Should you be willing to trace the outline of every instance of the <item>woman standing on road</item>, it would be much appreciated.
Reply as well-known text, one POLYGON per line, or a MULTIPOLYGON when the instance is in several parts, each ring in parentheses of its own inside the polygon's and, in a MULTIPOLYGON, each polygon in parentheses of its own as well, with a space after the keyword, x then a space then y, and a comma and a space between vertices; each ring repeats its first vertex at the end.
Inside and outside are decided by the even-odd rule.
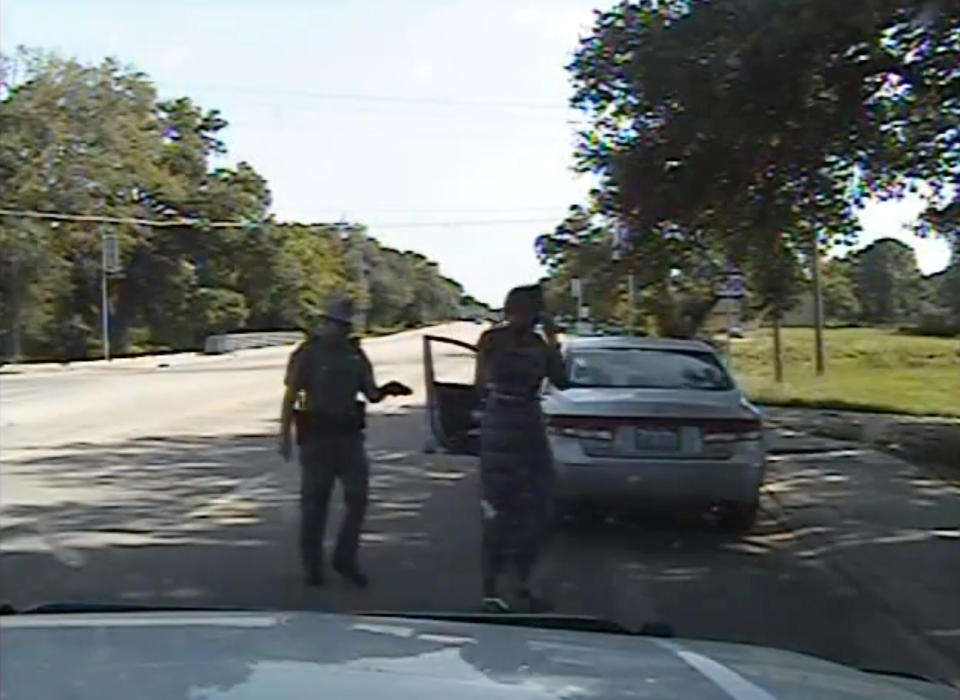
POLYGON ((525 606, 532 611, 545 609, 546 605, 530 588, 530 578, 551 524, 554 473, 551 454, 540 404, 539 392, 545 377, 561 389, 565 383, 565 374, 552 319, 542 314, 542 294, 538 285, 511 289, 504 304, 505 323, 485 331, 479 340, 475 384, 484 402, 481 430, 481 471, 483 522, 482 549, 482 579, 484 608, 496 612, 510 609, 499 593, 499 579, 508 561, 514 565, 519 581, 518 595, 525 606), (538 321, 542 326, 545 338, 533 330, 538 321))

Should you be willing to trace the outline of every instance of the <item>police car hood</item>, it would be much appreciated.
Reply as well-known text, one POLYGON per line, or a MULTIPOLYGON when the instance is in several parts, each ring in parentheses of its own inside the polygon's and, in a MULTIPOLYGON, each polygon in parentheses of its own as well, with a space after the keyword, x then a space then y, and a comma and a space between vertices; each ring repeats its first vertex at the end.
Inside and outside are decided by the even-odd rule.
POLYGON ((4 698, 94 698, 104 700, 135 698, 358 698, 423 699, 516 698, 703 698, 757 700, 791 697, 872 698, 956 698, 947 686, 873 675, 808 656, 766 648, 722 643, 402 618, 341 616, 316 613, 267 614, 191 612, 7 616, 0 623, 2 636, 0 694, 4 698))

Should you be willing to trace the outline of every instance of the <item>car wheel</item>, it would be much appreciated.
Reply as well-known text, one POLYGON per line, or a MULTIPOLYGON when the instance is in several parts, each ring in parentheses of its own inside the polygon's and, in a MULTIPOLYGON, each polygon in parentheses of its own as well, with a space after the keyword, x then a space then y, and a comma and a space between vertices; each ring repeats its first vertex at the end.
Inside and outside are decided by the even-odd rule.
POLYGON ((722 507, 719 512, 719 523, 723 529, 732 532, 746 533, 750 531, 756 523, 759 507, 758 501, 747 503, 729 504, 722 507))

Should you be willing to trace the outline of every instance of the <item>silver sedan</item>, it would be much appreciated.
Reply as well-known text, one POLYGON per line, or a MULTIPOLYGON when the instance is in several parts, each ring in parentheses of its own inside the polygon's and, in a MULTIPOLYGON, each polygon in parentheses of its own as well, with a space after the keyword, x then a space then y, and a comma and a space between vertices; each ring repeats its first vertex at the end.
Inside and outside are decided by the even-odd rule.
MULTIPOLYGON (((746 398, 711 346, 699 341, 628 337, 576 337, 565 342, 563 350, 570 386, 563 389, 546 386, 543 395, 543 407, 557 470, 557 494, 562 511, 602 513, 607 509, 656 506, 716 508, 722 524, 743 531, 754 525, 766 463, 761 414, 746 398)), ((428 450, 439 447, 451 453, 474 454, 478 451, 477 394, 471 385, 437 381, 433 359, 433 345, 442 344, 473 352, 472 345, 456 340, 427 335, 424 339, 424 358, 427 395, 428 450)))
POLYGON ((748 529, 754 523, 766 461, 760 413, 745 397, 713 349, 704 342, 656 338, 594 337, 572 339, 563 346, 570 386, 562 390, 548 387, 544 396, 544 409, 558 474, 557 495, 567 505, 628 506, 652 505, 717 507, 722 522, 738 529, 748 529))

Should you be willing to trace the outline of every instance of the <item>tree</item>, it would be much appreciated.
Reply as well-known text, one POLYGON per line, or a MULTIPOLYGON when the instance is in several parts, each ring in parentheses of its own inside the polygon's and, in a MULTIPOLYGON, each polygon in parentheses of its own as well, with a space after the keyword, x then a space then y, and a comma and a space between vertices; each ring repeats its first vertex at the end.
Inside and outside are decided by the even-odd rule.
POLYGON ((856 293, 856 289, 853 274, 853 267, 850 261, 845 259, 836 259, 826 262, 823 268, 823 285, 825 314, 830 321, 843 324, 854 324, 861 318, 861 305, 856 293))
POLYGON ((718 250, 743 266, 765 264, 775 232, 799 232, 825 247, 837 241, 852 242, 858 233, 853 206, 872 192, 897 197, 914 177, 942 183, 951 176, 942 163, 958 150, 958 77, 951 67, 957 54, 958 2, 925 3, 912 0, 867 0, 855 3, 814 0, 799 5, 788 0, 677 1, 622 1, 608 11, 597 13, 593 31, 583 39, 569 67, 574 85, 573 105, 582 110, 587 121, 576 154, 578 168, 598 175, 601 211, 628 223, 633 236, 649 251, 669 248, 718 250))
POLYGON ((78 221, 44 221, 16 216, 0 217, 0 321, 8 354, 68 359, 100 352, 101 276, 101 235, 108 230, 119 239, 122 274, 109 282, 111 344, 117 351, 200 348, 207 334, 238 329, 311 328, 326 300, 334 293, 347 293, 361 304, 373 300, 373 311, 394 325, 411 306, 410 324, 455 317, 462 289, 422 255, 384 251, 362 225, 342 224, 279 224, 270 217, 271 194, 266 180, 247 162, 232 168, 213 168, 210 159, 227 151, 221 135, 228 122, 217 110, 205 109, 186 97, 160 101, 147 76, 112 59, 90 66, 32 50, 1 58, 4 69, 0 99, 0 204, 6 209, 114 217, 124 222, 107 226, 78 221), (165 226, 144 225, 137 220, 168 222, 165 226), (210 221, 233 222, 231 227, 209 226, 210 221))
MULTIPOLYGON (((773 360, 775 381, 783 382, 783 362, 780 326, 784 314, 794 307, 801 292, 809 287, 808 279, 804 273, 801 250, 791 236, 776 232, 770 245, 773 254, 764 257, 764 265, 752 266, 749 272, 748 279, 752 295, 752 302, 757 310, 767 315, 771 322, 773 338, 773 360)), ((767 243, 762 243, 763 247, 767 247, 767 243)))
POLYGON ((575 276, 583 283, 585 299, 595 319, 626 323, 629 319, 627 276, 632 274, 638 291, 636 303, 644 313, 653 317, 660 334, 688 338, 695 334, 716 302, 715 290, 723 274, 722 254, 707 239, 668 228, 646 237, 633 236, 627 249, 613 255, 613 229, 623 225, 605 214, 597 193, 589 206, 571 206, 567 217, 552 233, 542 235, 537 242, 538 256, 552 274, 547 287, 548 300, 557 308, 568 312, 570 282, 575 276))
POLYGON ((947 308, 952 317, 952 321, 955 328, 960 329, 960 263, 955 255, 954 261, 945 273, 940 289, 940 299, 943 306, 947 308))
POLYGON ((914 252, 911 247, 895 239, 886 238, 878 240, 852 256, 856 292, 862 311, 862 319, 869 324, 880 325, 898 323, 908 320, 919 311, 921 287, 921 275, 917 266, 914 252))
MULTIPOLYGON (((152 111, 153 89, 140 74, 122 69, 116 61, 108 60, 97 66, 85 66, 37 52, 23 50, 13 57, 4 57, 4 82, 0 113, 0 195, 6 207, 38 210, 133 215, 136 210, 129 197, 139 186, 162 179, 155 164, 160 142, 150 140, 155 130, 152 111)), ((15 294, 21 319, 27 309, 35 323, 23 328, 25 349, 31 353, 56 353, 50 341, 84 327, 97 327, 96 310, 99 305, 98 249, 99 232, 78 224, 54 225, 6 219, 3 229, 42 256, 43 263, 25 268, 22 247, 17 256, 17 283, 25 290, 44 288, 43 294, 15 294)))
POLYGON ((951 257, 950 264, 938 277, 934 296, 930 301, 935 305, 940 305, 945 309, 953 327, 960 330, 960 181, 960 165, 956 159, 949 163, 952 167, 952 174, 957 178, 953 181, 952 196, 942 207, 933 202, 923 216, 918 230, 921 235, 939 234, 947 238, 951 245, 951 257))

